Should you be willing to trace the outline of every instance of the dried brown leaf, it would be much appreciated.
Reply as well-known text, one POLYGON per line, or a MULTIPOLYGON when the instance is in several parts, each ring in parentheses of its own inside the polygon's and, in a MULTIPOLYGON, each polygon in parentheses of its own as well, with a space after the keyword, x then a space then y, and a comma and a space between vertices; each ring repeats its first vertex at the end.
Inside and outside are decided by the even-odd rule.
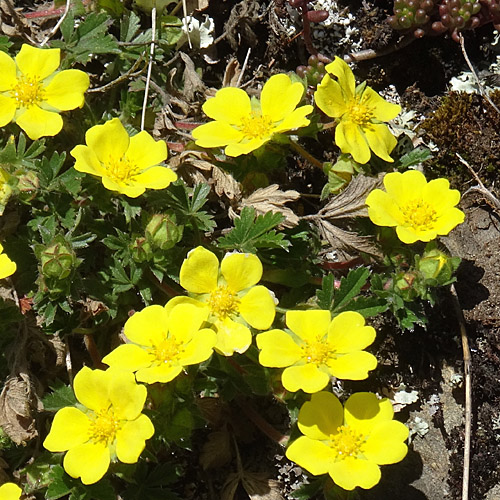
POLYGON ((289 208, 283 205, 288 202, 295 201, 300 198, 300 194, 294 190, 281 191, 276 183, 265 188, 258 189, 248 197, 243 199, 238 209, 240 210, 246 206, 253 207, 257 214, 264 214, 268 212, 279 212, 286 218, 282 225, 284 227, 290 228, 296 226, 299 222, 299 217, 289 208))
POLYGON ((200 453, 199 461, 204 470, 220 467, 225 465, 232 459, 231 440, 231 435, 225 428, 224 430, 211 432, 208 436, 207 440, 204 444, 200 453))
POLYGON ((240 475, 237 473, 230 473, 227 477, 222 489, 221 500, 233 500, 239 485, 240 479, 240 475))
POLYGON ((222 85, 223 87, 230 86, 234 87, 236 86, 241 73, 241 68, 239 63, 236 58, 232 57, 227 64, 224 74, 222 85))
POLYGON ((239 200, 241 197, 241 189, 240 185, 234 178, 230 173, 224 171, 213 164, 212 169, 212 177, 213 181, 214 189, 216 193, 219 197, 224 195, 230 200, 239 200))
POLYGON ((196 71, 194 63, 188 55, 182 52, 179 52, 180 56, 183 61, 185 65, 183 76, 184 78, 184 82, 183 95, 186 101, 193 101, 195 96, 196 91, 205 94, 206 87, 205 85, 196 71))
POLYGON ((269 479, 267 475, 263 473, 244 472, 241 480, 244 488, 251 500, 283 500, 283 497, 280 492, 280 485, 278 481, 271 479, 269 479))

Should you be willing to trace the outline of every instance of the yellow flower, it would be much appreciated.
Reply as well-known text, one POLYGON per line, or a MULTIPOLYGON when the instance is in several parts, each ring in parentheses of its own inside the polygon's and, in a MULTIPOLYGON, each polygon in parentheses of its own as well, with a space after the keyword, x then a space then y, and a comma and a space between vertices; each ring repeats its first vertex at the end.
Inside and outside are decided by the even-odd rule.
POLYGON ((190 293, 190 297, 175 297, 166 304, 167 311, 181 303, 190 303, 206 311, 209 321, 217 332, 216 350, 228 357, 235 352, 244 353, 251 344, 252 336, 247 324, 259 330, 265 330, 271 326, 275 315, 275 303, 270 291, 264 286, 255 286, 262 276, 263 270, 261 262, 256 255, 239 253, 226 254, 219 267, 219 262, 215 254, 200 246, 191 251, 181 266, 180 275, 180 285, 190 293))
POLYGON ((182 370, 184 366, 200 363, 206 360, 211 356, 216 340, 216 333, 211 329, 200 329, 207 318, 209 312, 189 304, 179 304, 168 312, 165 308, 158 305, 149 306, 141 311, 136 313, 125 323, 124 332, 130 343, 119 346, 103 358, 103 362, 111 366, 136 372, 136 380, 150 384, 157 382, 166 383, 175 378, 182 370))
POLYGON ((81 145, 76 146, 70 153, 77 160, 74 166, 76 170, 101 177, 104 188, 135 198, 144 193, 146 189, 163 189, 177 179, 177 175, 169 168, 157 165, 166 159, 168 154, 166 145, 164 141, 155 141, 149 133, 142 131, 131 138, 118 118, 114 118, 102 125, 98 125, 87 130, 85 138, 87 146, 81 145))
POLYGON ((285 453, 287 457, 314 475, 329 474, 336 484, 346 490, 352 490, 358 486, 368 490, 379 482, 381 475, 379 465, 392 464, 400 461, 407 455, 407 447, 404 442, 408 437, 408 429, 400 422, 393 420, 393 407, 388 399, 379 400, 375 394, 364 392, 356 393, 349 397, 343 408, 336 396, 325 391, 312 395, 311 401, 304 403, 299 413, 298 424, 300 431, 304 434, 291 444, 285 453))
POLYGON ((347 63, 336 56, 334 61, 325 67, 329 74, 325 76, 315 92, 315 101, 317 105, 325 114, 338 120, 335 132, 335 143, 339 146, 343 153, 350 153, 356 162, 364 164, 370 160, 371 150, 382 159, 389 162, 394 161, 389 155, 397 143, 395 138, 384 123, 396 117, 401 110, 399 105, 388 103, 372 89, 362 84, 356 87, 354 76, 347 63), (336 77, 337 81, 333 80, 330 75, 336 77))
POLYGON ((0 500, 20 500, 21 495, 23 490, 17 485, 13 483, 9 482, 3 484, 0 488, 0 500))
POLYGON ((17 267, 15 262, 11 261, 7 255, 3 253, 3 247, 0 243, 0 280, 12 275, 16 271, 17 267))
POLYGON ((332 376, 343 379, 359 380, 367 378, 369 370, 373 370, 377 364, 375 356, 362 350, 373 342, 376 334, 373 328, 365 325, 364 319, 359 313, 350 311, 341 313, 332 320, 330 310, 306 310, 304 311, 287 311, 286 316, 286 324, 293 333, 289 334, 282 330, 271 330, 257 335, 257 345, 260 350, 259 361, 263 366, 281 368, 286 367, 282 374, 282 383, 286 390, 294 392, 300 389, 310 394, 324 389, 332 376))
POLYGON ((62 130, 63 122, 58 113, 62 111, 67 111, 83 106, 84 100, 84 92, 89 88, 89 76, 82 71, 73 69, 56 72, 60 62, 60 49, 40 49, 23 44, 15 60, 0 50, 0 126, 4 126, 13 120, 34 140, 44 136, 55 136, 62 130))
POLYGON ((292 83, 287 74, 279 74, 271 77, 263 87, 260 101, 255 99, 251 100, 245 91, 238 88, 228 87, 218 90, 214 98, 208 99, 203 106, 203 110, 207 116, 215 120, 194 129, 192 134, 199 146, 207 148, 226 146, 225 151, 226 155, 234 157, 254 151, 272 139, 273 135, 309 125, 309 120, 304 117, 312 112, 312 106, 307 105, 296 108, 301 99, 304 92, 304 87, 300 82, 292 83))
POLYGON ((84 367, 74 378, 74 389, 77 400, 81 403, 80 408, 72 407, 64 407, 56 413, 50 431, 43 444, 45 448, 52 452, 66 452, 63 463, 66 472, 73 478, 81 477, 83 484, 93 484, 100 480, 108 469, 111 460, 116 458, 125 463, 136 463, 145 446, 145 441, 154 435, 154 428, 149 418, 141 413, 148 393, 145 386, 136 384, 133 373, 110 367, 107 371, 94 370, 84 367))
POLYGON ((464 221, 465 214, 456 207, 460 199, 459 191, 450 189, 448 179, 440 178, 427 182, 425 177, 420 171, 410 170, 403 173, 396 172, 385 174, 384 181, 385 191, 378 189, 373 190, 367 197, 368 215, 373 223, 380 226, 396 227, 397 235, 402 242, 409 244, 418 241, 428 242, 434 239, 439 235, 446 235, 456 226, 464 221))

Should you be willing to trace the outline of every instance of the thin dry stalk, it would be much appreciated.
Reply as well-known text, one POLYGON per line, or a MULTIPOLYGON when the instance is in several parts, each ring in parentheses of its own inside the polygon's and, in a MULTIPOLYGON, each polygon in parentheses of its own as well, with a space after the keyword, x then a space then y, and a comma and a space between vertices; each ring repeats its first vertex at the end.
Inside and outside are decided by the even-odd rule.
POLYGON ((62 24, 68 13, 70 8, 71 0, 66 0, 66 3, 64 11, 60 19, 59 20, 49 33, 43 40, 40 44, 40 47, 43 47, 54 35, 62 24))
POLYGON ((150 59, 148 65, 146 80, 145 91, 142 110, 141 119, 141 131, 145 130, 144 129, 145 123, 145 117, 148 99, 149 89, 151 78, 152 67, 154 59, 155 42, 156 32, 156 17, 157 13, 156 6, 156 2, 157 1, 153 0, 153 7, 151 12, 152 24, 152 37, 150 49, 150 59))

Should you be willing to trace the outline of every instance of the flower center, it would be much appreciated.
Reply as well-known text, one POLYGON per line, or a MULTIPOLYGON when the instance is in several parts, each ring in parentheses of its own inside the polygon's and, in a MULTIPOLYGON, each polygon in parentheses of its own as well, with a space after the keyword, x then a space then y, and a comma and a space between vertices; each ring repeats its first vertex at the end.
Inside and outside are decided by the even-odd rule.
POLYGON ((434 226, 437 219, 437 213, 428 203, 420 199, 416 199, 411 201, 401 208, 402 213, 405 225, 412 227, 415 229, 420 231, 431 230, 434 226))
POLYGON ((346 113, 351 121, 356 124, 360 126, 364 126, 369 122, 372 117, 372 111, 366 106, 360 103, 356 98, 352 98, 347 105, 347 111, 346 113))
POLYGON ((262 139, 269 137, 272 133, 272 126, 273 122, 271 118, 265 115, 260 115, 252 111, 251 116, 245 117, 241 121, 241 125, 240 129, 246 137, 253 139, 257 138, 262 139))
POLYGON ((116 418, 112 409, 107 409, 96 412, 90 427, 90 439, 97 443, 103 442, 107 447, 114 442, 117 431, 121 428, 120 421, 116 418))
POLYGON ((105 165, 106 170, 108 174, 111 179, 118 183, 127 183, 130 179, 132 177, 137 174, 138 167, 130 162, 127 158, 123 157, 118 160, 110 157, 108 161, 105 165))
POLYGON ((16 101, 18 107, 28 107, 39 104, 44 98, 44 91, 42 83, 35 78, 23 77, 18 78, 17 83, 11 91, 13 97, 16 101))
POLYGON ((153 353, 157 362, 161 364, 165 363, 169 363, 177 359, 182 349, 179 344, 172 337, 163 341, 152 350, 153 353))
POLYGON ((360 433, 346 425, 343 425, 337 428, 338 433, 330 436, 330 441, 329 446, 335 451, 335 457, 337 461, 342 460, 348 457, 356 457, 363 453, 363 446, 366 441, 366 437, 360 433))
POLYGON ((221 285, 211 293, 208 302, 211 312, 222 320, 228 316, 237 312, 240 301, 236 294, 231 291, 228 286, 221 285))
POLYGON ((327 364, 328 360, 332 357, 330 347, 327 342, 327 339, 318 338, 314 341, 305 342, 302 346, 302 350, 303 356, 309 363, 313 363, 317 365, 327 364))

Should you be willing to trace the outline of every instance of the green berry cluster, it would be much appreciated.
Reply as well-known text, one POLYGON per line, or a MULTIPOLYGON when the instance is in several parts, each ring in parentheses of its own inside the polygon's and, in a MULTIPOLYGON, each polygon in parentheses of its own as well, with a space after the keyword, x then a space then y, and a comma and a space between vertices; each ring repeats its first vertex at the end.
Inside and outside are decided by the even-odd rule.
POLYGON ((297 67, 296 72, 299 77, 306 79, 308 86, 316 87, 322 80, 326 73, 325 64, 319 60, 317 56, 311 55, 308 60, 308 65, 306 66, 302 65, 297 67))
POLYGON ((402 30, 414 30, 414 35, 419 38, 423 36, 426 33, 422 27, 426 25, 430 22, 430 16, 435 7, 435 3, 434 0, 395 0, 394 5, 394 15, 388 18, 388 22, 393 29, 402 30))

